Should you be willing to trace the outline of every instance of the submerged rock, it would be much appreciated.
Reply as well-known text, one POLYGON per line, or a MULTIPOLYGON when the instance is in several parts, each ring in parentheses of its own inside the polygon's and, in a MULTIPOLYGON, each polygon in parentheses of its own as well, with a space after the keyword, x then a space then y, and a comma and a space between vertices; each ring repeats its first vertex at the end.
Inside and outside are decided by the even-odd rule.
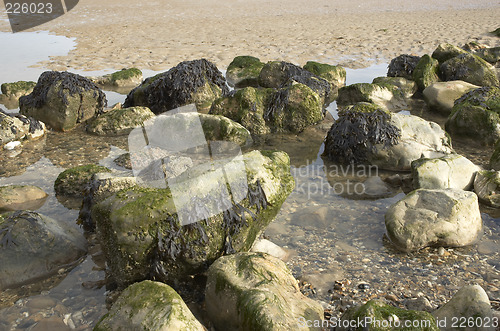
POLYGON ((0 215, 0 290, 11 288, 52 276, 62 268, 74 263, 86 254, 86 241, 82 234, 75 228, 70 226, 64 222, 60 222, 34 212, 23 211, 7 212, 0 215))
POLYGON ((435 59, 426 54, 419 60, 413 72, 413 80, 417 83, 419 91, 422 91, 429 86, 434 83, 440 81, 439 76, 439 62, 435 59))
POLYGON ((477 285, 469 285, 462 288, 454 295, 450 301, 431 314, 439 321, 446 321, 446 323, 440 323, 440 330, 447 331, 457 330, 456 325, 453 321, 470 321, 463 330, 494 330, 493 321, 493 311, 487 294, 481 286, 477 285))
POLYGON ((87 125, 87 132, 99 135, 111 136, 128 134, 134 128, 142 125, 147 120, 155 117, 155 115, 148 107, 133 107, 129 108, 115 109, 98 116, 87 125))
POLYGON ((146 281, 134 284, 126 288, 120 295, 109 311, 98 323, 95 327, 93 331, 122 330, 146 330, 153 331, 186 330, 201 331, 206 330, 201 323, 197 320, 179 295, 169 286, 160 282, 146 281))
POLYGON ((251 56, 236 56, 233 60, 229 65, 226 72, 226 77, 227 81, 230 86, 238 88, 251 87, 259 87, 258 81, 260 72, 264 65, 258 58, 251 56))
POLYGON ((0 186, 0 212, 6 211, 25 210, 35 210, 41 207, 45 202, 48 195, 39 187, 27 185, 9 185, 7 186, 0 186))
POLYGON ((434 318, 430 313, 422 311, 406 310, 388 305, 382 301, 376 300, 371 300, 359 307, 350 307, 342 316, 339 323, 341 326, 336 328, 337 331, 341 331, 354 330, 358 331, 369 330, 378 331, 393 330, 400 329, 394 326, 396 325, 404 326, 406 322, 412 325, 419 325, 418 330, 435 331, 440 331, 434 318), (347 327, 347 325, 353 326, 355 327, 347 327))
POLYGON ((203 270, 219 257, 225 254, 249 250, 257 236, 274 218, 286 198, 293 191, 294 181, 290 173, 288 156, 282 152, 264 152, 254 151, 246 154, 241 158, 225 159, 192 167, 169 183, 168 188, 154 188, 134 187, 120 191, 94 206, 91 212, 93 221, 96 222, 98 235, 109 267, 110 274, 120 287, 139 280, 155 278, 167 282, 172 282, 203 270), (227 179, 231 187, 231 192, 227 191, 227 179), (224 170, 223 177, 221 172, 222 166, 224 170), (245 190, 245 180, 248 185, 245 190))
POLYGON ((54 188, 57 195, 71 196, 78 197, 83 197, 86 187, 89 185, 92 175, 102 172, 110 172, 110 169, 100 166, 93 164, 78 166, 73 168, 67 169, 60 173, 57 178, 54 184, 54 188))
MULTIPOLYGON (((219 258, 209 269, 206 292, 206 306, 209 317, 217 329, 226 330, 295 330, 300 328, 301 322, 314 321, 321 323, 323 319, 323 309, 320 304, 304 296, 299 290, 298 283, 282 261, 264 253, 239 253, 219 258)), ((308 330, 321 330, 321 325, 304 328, 308 330)))
POLYGON ((368 102, 390 111, 399 111, 407 109, 408 105, 405 99, 405 95, 401 90, 401 89, 394 85, 379 83, 374 84, 366 83, 358 83, 340 88, 337 103, 338 107, 344 107, 355 104, 359 102, 368 102))
POLYGON ((430 85, 423 90, 423 95, 424 99, 431 110, 448 116, 451 112, 456 100, 469 91, 479 88, 479 86, 458 80, 459 81, 436 82, 430 85))
POLYGON ((48 71, 41 74, 36 86, 31 94, 21 97, 19 101, 21 114, 32 117, 43 122, 48 126, 57 131, 67 131, 73 129, 77 124, 85 121, 102 112, 107 102, 105 94, 93 83, 85 77, 67 72, 48 71))
POLYGON ((359 103, 338 113, 340 118, 333 124, 326 137, 324 155, 334 161, 342 163, 371 164, 390 170, 410 170, 411 162, 422 157, 433 158, 440 157, 452 152, 451 144, 446 134, 438 124, 426 121, 416 116, 391 113, 382 110, 373 104, 365 103, 359 103))
POLYGON ((397 248, 406 252, 416 251, 428 246, 459 247, 470 245, 477 241, 482 233, 482 221, 477 196, 471 192, 455 189, 435 190, 419 189, 412 192, 396 203, 389 207, 385 217, 385 222, 388 236, 397 248))
POLYGON ((462 80, 475 85, 482 86, 499 86, 500 84, 494 67, 479 57, 469 53, 466 54, 461 54, 446 61, 440 65, 440 70, 444 81, 457 80, 462 80))
POLYGON ((480 201, 488 205, 496 208, 500 208, 500 172, 496 171, 488 171, 479 171, 476 175, 474 182, 474 190, 478 197, 480 201))
POLYGON ((0 88, 2 93, 4 97, 9 98, 18 99, 23 96, 30 94, 33 90, 37 82, 27 81, 19 81, 17 82, 9 83, 5 83, 1 84, 0 88))
POLYGON ((403 54, 391 60, 390 64, 389 64, 387 76, 390 77, 402 77, 411 80, 413 79, 413 72, 416 66, 420 59, 420 57, 406 54, 403 54))
POLYGON ((450 154, 439 158, 431 159, 423 158, 412 162, 413 186, 416 190, 417 188, 432 189, 441 189, 452 188, 466 190, 472 189, 476 172, 481 169, 463 156, 458 154, 450 154))
POLYGON ((472 90, 456 100, 451 113, 445 124, 446 130, 452 134, 457 135, 463 135, 471 137, 485 144, 490 145, 496 142, 500 137, 500 89, 496 87, 483 87, 478 89, 472 90))
POLYGON ((3 112, 0 109, 0 147, 3 147, 7 143, 26 139, 31 140, 39 139, 45 135, 46 131, 45 124, 30 117, 27 117, 23 115, 12 116, 3 112))
POLYGON ((443 43, 439 45, 438 46, 432 54, 432 58, 433 58, 439 61, 439 63, 444 63, 444 62, 457 56, 463 54, 468 54, 468 52, 461 48, 457 46, 451 44, 445 43, 443 43))
POLYGON ((185 61, 180 63, 166 72, 157 75, 147 79, 140 85, 134 89, 128 94, 123 107, 144 106, 149 108, 156 114, 160 114, 179 107, 194 103, 199 111, 208 110, 214 100, 227 94, 229 91, 224 77, 214 64, 204 59, 199 60, 185 61))

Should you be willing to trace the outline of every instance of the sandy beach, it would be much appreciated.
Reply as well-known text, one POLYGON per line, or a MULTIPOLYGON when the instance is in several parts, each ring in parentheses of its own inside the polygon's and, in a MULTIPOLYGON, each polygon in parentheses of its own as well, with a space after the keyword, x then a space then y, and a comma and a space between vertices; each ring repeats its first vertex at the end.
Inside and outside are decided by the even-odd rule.
MULTIPOLYGON (((421 55, 432 52, 439 43, 447 42, 452 44, 461 45, 470 41, 476 41, 492 46, 500 46, 500 39, 487 33, 499 27, 500 5, 498 1, 480 0, 472 2, 463 0, 430 1, 390 0, 379 1, 343 0, 330 1, 322 0, 283 0, 269 1, 259 0, 153 1, 109 0, 104 2, 96 0, 81 0, 75 8, 61 17, 33 29, 50 31, 56 34, 76 38, 77 47, 66 56, 53 58, 39 65, 56 70, 85 70, 118 69, 134 66, 142 69, 165 70, 184 60, 207 58, 224 69, 236 55, 254 55, 263 61, 274 60, 284 60, 300 64, 313 60, 355 68, 363 67, 376 63, 387 63, 393 58, 403 53, 421 55)), ((0 31, 11 31, 7 20, 1 20, 0 31)))

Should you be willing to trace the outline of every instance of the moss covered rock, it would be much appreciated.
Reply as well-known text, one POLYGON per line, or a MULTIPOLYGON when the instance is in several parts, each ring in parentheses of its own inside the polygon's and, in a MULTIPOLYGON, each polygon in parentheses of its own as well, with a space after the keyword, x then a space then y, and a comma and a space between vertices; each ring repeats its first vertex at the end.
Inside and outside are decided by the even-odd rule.
POLYGON ((439 73, 439 64, 438 60, 434 59, 426 54, 420 58, 420 60, 415 68, 413 72, 413 79, 417 84, 419 91, 422 91, 429 86, 434 83, 440 80, 438 75, 439 73))
POLYGON ((500 47, 485 47, 487 48, 482 48, 474 52, 474 54, 478 56, 487 62, 493 65, 496 65, 500 60, 500 47))
POLYGON ((408 54, 403 54, 391 60, 390 64, 389 64, 387 76, 390 77, 402 77, 407 79, 412 80, 413 71, 415 68, 420 58, 419 56, 407 55, 408 54))
POLYGON ((11 141, 28 139, 31 140, 35 140, 44 136, 46 132, 45 124, 32 118, 21 115, 13 116, 0 111, 0 148, 11 141))
POLYGON ((390 306, 381 301, 375 300, 371 300, 359 307, 353 307, 348 309, 342 316, 339 324, 344 325, 352 325, 355 327, 338 327, 335 329, 340 331, 349 330, 354 330, 358 331, 367 330, 379 331, 400 330, 407 330, 438 331, 439 329, 434 318, 430 313, 421 311, 407 310, 390 306), (405 327, 407 323, 411 327, 405 327))
POLYGON ((376 84, 364 83, 356 83, 339 89, 339 95, 337 101, 337 106, 344 107, 355 104, 359 102, 367 102, 372 103, 386 110, 395 111, 399 111, 409 108, 405 100, 404 93, 397 86, 393 85, 380 83, 376 84))
MULTIPOLYGON (((307 298, 300 292, 297 282, 281 260, 264 253, 239 253, 220 258, 209 268, 206 293, 206 306, 210 319, 217 329, 232 330, 297 330, 300 326, 300 321, 321 321, 323 317, 323 308, 319 303, 307 298)), ((321 325, 317 327, 306 327, 300 329, 315 330, 321 330, 321 325)))
POLYGON ((336 99, 338 96, 338 88, 345 86, 346 78, 346 71, 343 67, 320 63, 312 61, 308 61, 303 68, 309 71, 315 75, 326 80, 330 83, 331 87, 331 99, 336 99))
POLYGON ((155 115, 148 107, 132 107, 130 108, 115 109, 98 116, 87 125, 87 132, 94 134, 108 136, 124 135, 129 133, 134 128, 142 125, 147 120, 155 117, 155 115))
POLYGON ((454 80, 462 80, 478 86, 499 86, 499 80, 494 67, 479 57, 472 54, 469 53, 456 56, 444 62, 440 65, 440 69, 443 80, 447 81, 454 80))
POLYGON ((240 124, 226 117, 221 115, 203 114, 199 114, 199 116, 205 136, 208 141, 228 141, 233 142, 241 146, 249 146, 252 142, 252 138, 250 132, 240 124))
POLYGON ((214 64, 204 59, 199 60, 185 61, 180 63, 176 66, 168 71, 147 79, 140 85, 129 93, 123 107, 144 106, 150 108, 156 115, 182 106, 194 103, 199 111, 205 111, 209 109, 213 101, 218 98, 227 94, 229 91, 224 77, 214 64))
POLYGON ((175 185, 163 189, 147 188, 135 186, 116 193, 93 207, 91 213, 112 276, 121 287, 132 282, 153 277, 168 282, 172 282, 203 270, 216 259, 224 254, 249 250, 257 236, 273 219, 280 209, 283 202, 293 189, 294 181, 290 173, 288 156, 282 152, 262 152, 254 151, 243 155, 243 160, 235 159, 221 160, 213 164, 203 164, 191 168, 176 178, 175 185), (231 184, 231 190, 225 188, 228 184, 222 183, 220 170, 223 166, 225 170, 224 174, 231 184), (246 173, 247 190, 242 186, 241 161, 246 173), (178 192, 191 192, 187 201, 178 192), (192 221, 181 223, 181 216, 192 221), (248 192, 243 196, 242 191, 248 192))
POLYGON ((474 193, 457 189, 432 190, 424 189, 417 189, 398 202, 390 206, 385 216, 385 222, 388 236, 397 249, 407 252, 416 251, 428 246, 459 247, 470 245, 476 242, 483 230, 477 197, 474 193))
POLYGON ((57 131, 67 131, 73 129, 76 125, 89 119, 102 112, 107 102, 105 95, 95 84, 86 78, 78 75, 67 72, 50 71, 42 73, 32 93, 19 99, 20 109, 21 114, 32 117, 43 122, 48 126, 57 131))
POLYGON ((41 207, 45 202, 48 194, 38 187, 29 185, 8 185, 6 186, 0 186, 0 212, 6 211, 23 210, 35 210, 41 207))
POLYGON ((465 94, 460 98, 456 100, 451 113, 445 124, 446 130, 452 134, 469 136, 485 144, 491 145, 497 141, 500 137, 500 89, 496 87, 483 87, 471 91, 465 94))
POLYGON ((437 82, 430 85, 423 90, 423 97, 430 109, 430 110, 435 111, 447 116, 451 113, 453 107, 456 100, 469 91, 479 88, 480 87, 460 80, 459 81, 437 82))
POLYGON ((97 77, 87 77, 95 83, 102 86, 109 87, 124 88, 129 87, 134 87, 142 83, 143 76, 142 71, 136 68, 131 68, 127 69, 123 69, 114 73, 101 76, 97 77))
POLYGON ((22 96, 28 95, 28 94, 32 93, 33 90, 36 85, 36 82, 30 81, 19 81, 17 82, 9 83, 5 83, 1 84, 0 88, 3 95, 8 98, 13 98, 18 99, 22 96))
POLYGON ((79 166, 65 170, 59 174, 54 184, 54 187, 56 194, 66 196, 83 197, 84 192, 87 185, 89 185, 91 177, 96 173, 105 172, 110 172, 109 168, 92 164, 87 165, 79 166))
POLYGON ((439 45, 438 46, 432 54, 432 58, 433 58, 439 61, 439 63, 442 63, 450 59, 462 54, 467 54, 468 52, 461 48, 447 43, 443 43, 439 45))
POLYGON ((147 281, 144 281, 131 285, 124 290, 108 312, 98 323, 94 328, 94 331, 123 330, 165 331, 168 330, 197 330, 201 331, 206 330, 201 323, 197 320, 179 295, 169 286, 159 282, 147 281))
POLYGON ((376 84, 380 86, 385 87, 384 86, 390 89, 394 89, 395 86, 402 94, 403 98, 411 98, 417 91, 417 85, 414 81, 401 77, 376 77, 372 82, 372 84, 376 84))
POLYGON ((489 165, 490 167, 490 169, 494 169, 495 170, 500 171, 500 140, 499 140, 495 143, 494 147, 494 151, 490 159, 489 165))
POLYGON ((260 72, 264 65, 258 58, 251 56, 236 56, 233 60, 229 65, 226 72, 226 78, 229 85, 237 88, 252 87, 259 87, 258 81, 260 72))
POLYGON ((478 196, 479 200, 484 203, 488 205, 496 208, 500 208, 500 172, 492 170, 490 171, 485 170, 477 172, 474 182, 474 190, 478 196))

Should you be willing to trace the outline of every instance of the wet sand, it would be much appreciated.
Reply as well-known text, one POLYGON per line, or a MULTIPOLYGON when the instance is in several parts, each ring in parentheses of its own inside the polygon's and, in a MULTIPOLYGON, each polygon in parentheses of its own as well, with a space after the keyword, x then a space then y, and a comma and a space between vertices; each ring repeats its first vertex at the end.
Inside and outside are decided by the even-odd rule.
MULTIPOLYGON (((104 2, 96 0, 81 0, 75 8, 63 16, 34 29, 45 30, 69 37, 76 37, 77 47, 66 56, 56 57, 42 63, 44 67, 56 70, 76 69, 81 70, 118 69, 135 66, 142 69, 165 70, 184 60, 190 60, 205 57, 224 69, 236 55, 254 55, 265 61, 278 59, 303 64, 310 59, 355 68, 363 67, 375 63, 386 63, 402 53, 421 55, 432 52, 439 43, 445 42, 460 45, 474 40, 492 46, 500 46, 500 39, 487 33, 499 27, 500 3, 488 0, 469 1, 463 0, 445 0, 438 3, 434 1, 390 0, 377 1, 345 0, 330 1, 324 0, 277 0, 273 1, 255 0, 240 0, 170 1, 166 2, 152 1, 110 0, 104 2)), ((0 23, 0 31, 11 31, 7 21, 3 19, 0 23)))

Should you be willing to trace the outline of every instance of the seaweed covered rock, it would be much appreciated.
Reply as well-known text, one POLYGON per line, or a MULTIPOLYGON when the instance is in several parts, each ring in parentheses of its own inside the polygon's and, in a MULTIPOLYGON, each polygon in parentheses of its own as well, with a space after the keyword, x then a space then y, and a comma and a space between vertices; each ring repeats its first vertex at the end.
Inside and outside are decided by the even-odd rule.
POLYGON ((397 249, 407 252, 416 251, 428 246, 459 247, 470 245, 476 242, 481 235, 483 230, 481 216, 477 197, 474 193, 457 189, 432 190, 424 189, 418 189, 405 196, 402 200, 390 206, 385 216, 385 222, 388 236, 397 249))
POLYGON ((45 124, 30 117, 27 117, 23 115, 18 115, 14 116, 5 113, 0 110, 0 147, 2 147, 9 142, 27 139, 30 140, 34 140, 43 137, 46 132, 45 124))
POLYGON ((433 58, 439 61, 439 63, 443 63, 448 60, 462 54, 467 54, 468 52, 461 48, 457 46, 447 43, 443 43, 439 45, 438 46, 432 54, 432 58, 433 58))
POLYGON ((459 81, 436 82, 430 85, 423 90, 423 97, 430 109, 430 110, 435 111, 448 116, 450 114, 456 100, 469 91, 479 88, 479 86, 458 80, 459 81))
POLYGON ((115 109, 100 115, 90 121, 86 128, 87 132, 94 134, 108 136, 124 135, 129 133, 134 128, 142 125, 147 120, 156 116, 148 107, 132 107, 130 108, 115 109))
POLYGON ((282 61, 272 61, 265 64, 260 73, 259 78, 259 85, 266 88, 285 88, 296 83, 303 84, 307 86, 319 95, 322 101, 322 104, 327 105, 333 101, 335 97, 335 91, 332 91, 330 82, 320 77, 315 75, 311 72, 294 64, 282 61))
POLYGON ((20 81, 16 82, 10 83, 5 83, 1 84, 0 89, 4 97, 9 98, 18 99, 23 96, 30 94, 33 90, 36 85, 36 82, 28 81, 20 81))
POLYGON ((122 287, 135 281, 154 278, 170 283, 206 269, 214 261, 222 255, 249 250, 258 235, 273 219, 279 211, 282 204, 294 188, 294 180, 290 173, 289 157, 283 152, 264 152, 254 151, 237 158, 221 159, 216 162, 197 165, 189 169, 178 177, 165 188, 148 188, 136 186, 120 191, 94 206, 91 211, 92 219, 96 224, 98 237, 103 249, 109 268, 110 276, 122 287))
POLYGON ((436 320, 442 321, 446 321, 446 323, 440 323, 440 330, 445 331, 452 331, 458 329, 453 321, 469 321, 466 328, 462 328, 465 330, 478 330, 485 331, 494 329, 489 321, 494 321, 493 314, 493 310, 488 295, 482 287, 478 285, 467 285, 459 290, 451 299, 451 300, 432 313, 436 320))
POLYGON ((82 234, 75 228, 70 226, 65 222, 60 222, 37 213, 25 211, 16 211, 0 214, 0 290, 14 287, 52 276, 64 268, 76 262, 86 254, 86 241, 82 234))
POLYGON ((417 84, 419 91, 422 91, 429 86, 434 83, 439 81, 439 62, 435 59, 426 54, 419 60, 413 72, 413 79, 417 84))
POLYGON ((489 162, 490 169, 494 169, 495 170, 500 171, 500 140, 499 140, 495 143, 494 148, 494 150, 489 162))
POLYGON ((143 106, 150 108, 156 115, 182 106, 194 103, 199 111, 208 110, 214 100, 227 94, 229 91, 224 77, 214 64, 204 59, 199 60, 185 61, 180 63, 166 72, 157 75, 147 79, 140 85, 131 91, 127 96, 124 107, 143 106))
POLYGON ((417 91, 417 85, 414 81, 401 77, 377 77, 373 79, 372 84, 376 84, 380 86, 385 86, 393 90, 395 86, 401 93, 404 98, 411 98, 417 91))
POLYGON ((131 68, 127 69, 123 69, 119 71, 113 73, 98 77, 90 77, 88 78, 97 84, 102 86, 121 87, 134 87, 138 85, 142 82, 143 76, 142 71, 136 68, 131 68))
POLYGON ((452 111, 445 124, 446 130, 452 134, 457 135, 463 135, 471 137, 485 144, 490 145, 496 142, 500 137, 500 89, 496 87, 483 87, 468 92, 455 101, 452 111))
MULTIPOLYGON (((395 330, 399 329, 396 325, 404 326, 405 325, 414 325, 421 326, 413 329, 425 331, 440 331, 439 327, 436 325, 436 321, 430 313, 422 311, 407 310, 391 306, 379 300, 371 300, 361 306, 349 308, 341 317, 339 322, 340 326, 335 329, 339 331, 345 331, 349 330, 356 331, 370 330, 377 331, 382 331, 395 330)), ((401 327, 401 329, 412 330, 412 328, 405 329, 401 327)))
POLYGON ((78 197, 83 197, 86 187, 90 182, 91 177, 96 173, 105 172, 110 172, 110 169, 100 166, 94 164, 85 165, 79 166, 65 170, 59 174, 54 184, 54 188, 57 195, 71 196, 78 197))
POLYGON ((431 159, 423 158, 412 162, 413 188, 438 189, 455 188, 457 189, 468 190, 472 188, 476 172, 481 169, 463 156, 458 154, 450 154, 439 158, 431 159))
POLYGON ((45 202, 48 194, 38 187, 29 185, 8 185, 6 186, 0 186, 0 212, 6 211, 25 210, 35 210, 41 207, 45 202))
POLYGON ((394 85, 379 83, 381 84, 360 83, 356 83, 351 85, 340 88, 337 103, 338 107, 344 107, 355 104, 359 102, 367 102, 372 103, 385 110, 394 111, 399 111, 409 109, 404 94, 400 88, 394 85))
POLYGON ((109 311, 98 323, 93 330, 97 331, 120 330, 148 330, 152 331, 171 330, 183 330, 202 331, 206 330, 198 320, 194 316, 182 299, 170 286, 159 282, 147 281, 144 281, 134 284, 126 288, 120 295, 109 311))
POLYGON ((473 53, 487 62, 493 65, 497 65, 500 60, 500 47, 494 47, 488 48, 490 47, 486 47, 478 50, 473 53))
POLYGON ((491 170, 491 171, 484 170, 477 173, 474 182, 474 190, 478 197, 480 201, 488 205, 496 208, 500 208, 500 172, 491 170))
POLYGON ((346 78, 346 71, 343 67, 320 63, 313 61, 308 61, 303 68, 309 71, 315 75, 326 80, 330 83, 331 87, 331 95, 330 99, 336 99, 338 96, 338 88, 345 86, 346 78))
POLYGON ((259 87, 258 81, 260 72, 264 65, 258 58, 251 56, 236 56, 233 60, 229 65, 226 72, 226 78, 229 85, 236 88, 253 87, 259 87))
POLYGON ((452 58, 444 62, 440 65, 440 70, 444 81, 457 80, 462 80, 478 86, 499 86, 499 80, 497 76, 495 68, 484 60, 477 56, 469 53, 465 54, 462 54, 452 58))
POLYGON ((372 164, 388 170, 410 170, 411 162, 422 157, 434 158, 443 156, 452 152, 451 144, 448 137, 438 124, 426 121, 416 116, 391 113, 385 111, 372 104, 366 103, 360 103, 339 112, 339 118, 332 126, 327 135, 325 143, 325 151, 323 155, 334 161, 343 163, 372 164))
POLYGON ((413 71, 420 59, 420 57, 406 54, 403 54, 391 60, 390 64, 389 64, 387 76, 390 77, 402 77, 407 79, 412 80, 413 71))
MULTIPOLYGON (((323 309, 320 304, 306 297, 300 292, 297 281, 281 260, 264 253, 239 253, 219 258, 209 269, 206 292, 206 305, 208 314, 217 329, 224 330, 296 330, 300 328, 301 322, 314 321, 320 324, 323 319, 323 309)), ((321 325, 309 327, 303 326, 306 330, 322 330, 321 325)))
POLYGON ((41 74, 35 87, 32 93, 26 96, 21 97, 19 101, 20 107, 20 113, 34 118, 45 123, 48 126, 57 131, 67 131, 73 129, 77 124, 85 121, 102 112, 107 103, 105 94, 92 82, 86 78, 76 74, 65 72, 48 71, 41 74))

